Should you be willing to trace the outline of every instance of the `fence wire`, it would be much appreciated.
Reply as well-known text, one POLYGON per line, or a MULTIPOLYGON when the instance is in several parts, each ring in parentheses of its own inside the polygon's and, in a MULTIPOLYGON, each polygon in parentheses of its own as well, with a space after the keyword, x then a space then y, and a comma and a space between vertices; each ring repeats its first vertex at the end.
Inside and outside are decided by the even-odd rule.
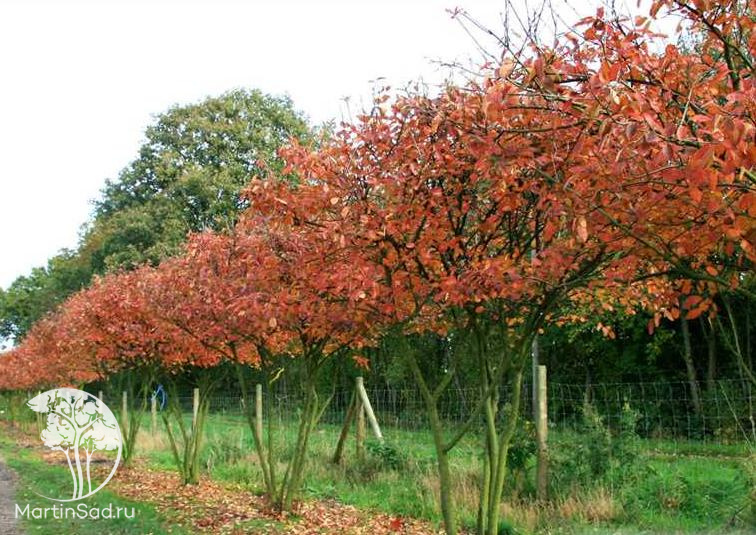
MULTIPOLYGON (((586 384, 549 383, 547 388, 549 429, 578 431, 583 424, 585 407, 589 405, 600 417, 603 424, 613 433, 626 426, 629 416, 634 423, 634 431, 643 438, 703 441, 723 444, 742 443, 756 443, 756 419, 754 415, 753 387, 750 381, 734 379, 693 385, 686 381, 586 384), (697 408, 693 401, 692 388, 697 388, 701 405, 697 408)), ((373 388, 366 384, 366 391, 377 420, 382 429, 411 431, 428 430, 428 422, 422 397, 418 389, 373 388)), ((472 388, 449 388, 439 400, 438 409, 442 420, 451 427, 461 424, 473 414, 480 399, 480 391, 472 388)), ((277 388, 264 394, 265 413, 287 419, 293 418, 302 407, 301 391, 290 386, 277 388)), ((336 425, 343 422, 355 389, 339 389, 332 392, 320 392, 321 400, 330 400, 320 420, 322 424, 336 425)), ((209 400, 208 413, 241 417, 245 412, 243 398, 240 392, 229 391, 212 395, 209 400)), ((533 420, 533 397, 530 383, 524 383, 521 392, 520 415, 523 420, 533 420)), ((193 404, 192 392, 182 392, 177 401, 184 412, 191 413, 193 404)), ((105 394, 105 400, 115 411, 121 404, 120 394, 105 394)), ((503 418, 505 404, 510 401, 506 392, 501 392, 499 415, 503 418)))
MULTIPOLYGON (((538 514, 558 514, 559 505, 583 508, 587 519, 645 518, 649 514, 666 517, 672 526, 677 515, 687 515, 712 532, 719 532, 723 524, 748 525, 754 475, 748 465, 753 462, 756 440, 751 382, 733 379, 693 385, 685 381, 591 384, 547 383, 549 490, 555 509, 538 510, 538 514), (623 439, 630 424, 633 437, 623 439), (604 506, 603 518, 597 511, 598 504, 604 506), (694 403, 694 388, 701 404, 694 403)), ((319 392, 320 400, 330 399, 309 442, 311 474, 307 484, 323 493, 362 481, 364 499, 372 485, 399 486, 407 493, 404 503, 418 503, 417 515, 437 510, 434 447, 422 395, 413 388, 379 388, 366 383, 366 393, 385 440, 383 445, 372 438, 370 425, 363 425, 362 461, 356 449, 360 447, 354 420, 349 428, 344 466, 331 463, 356 389, 351 387, 319 392)), ((223 390, 210 395, 201 461, 203 470, 212 475, 218 469, 246 484, 258 485, 261 478, 255 467, 255 446, 246 417, 245 401, 239 391, 223 390)), ((530 384, 523 384, 520 403, 521 433, 512 443, 511 476, 506 499, 525 516, 535 496, 533 481, 535 453, 533 431, 533 396, 530 384)), ((290 459, 303 404, 301 390, 281 383, 263 394, 264 434, 277 445, 282 459, 290 459)), ((457 489, 471 514, 470 490, 480 482, 483 417, 450 454, 457 479, 466 484, 457 489)), ((450 387, 439 400, 438 410, 446 430, 452 433, 475 412, 481 393, 476 389, 450 387)), ((31 429, 39 425, 24 409, 25 393, 0 395, 0 419, 14 420, 31 429)), ((150 418, 150 402, 142 423, 143 451, 169 451, 160 415, 150 418)), ((191 390, 185 390, 167 403, 177 403, 187 422, 191 420, 195 403, 191 390)), ((103 399, 116 415, 121 415, 122 393, 106 392, 103 399)), ((501 391, 499 413, 503 417, 508 392, 501 391)))

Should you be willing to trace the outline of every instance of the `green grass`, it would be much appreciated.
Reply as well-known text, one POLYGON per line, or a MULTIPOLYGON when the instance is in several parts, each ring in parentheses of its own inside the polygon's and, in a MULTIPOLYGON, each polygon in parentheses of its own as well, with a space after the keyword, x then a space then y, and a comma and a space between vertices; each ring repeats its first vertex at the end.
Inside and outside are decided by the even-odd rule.
MULTIPOLYGON (((602 476, 593 478, 580 470, 580 462, 564 465, 563 460, 583 459, 576 453, 591 447, 591 438, 574 431, 550 431, 552 461, 552 503, 538 506, 533 499, 533 458, 527 458, 516 485, 508 484, 506 519, 520 533, 577 535, 586 533, 630 535, 716 533, 752 533, 754 528, 753 496, 756 479, 756 458, 748 445, 659 439, 637 440, 634 454, 626 460, 620 459, 602 476)), ((319 425, 312 437, 303 494, 306 499, 333 499, 365 509, 426 519, 440 526, 440 513, 437 501, 435 454, 429 432, 385 427, 386 448, 369 437, 364 461, 356 460, 353 429, 341 465, 334 465, 331 460, 341 426, 335 420, 319 425)), ((262 478, 256 460, 252 438, 245 419, 237 414, 213 414, 209 415, 201 458, 203 470, 216 480, 241 484, 254 492, 263 493, 262 478)), ((480 453, 476 439, 468 436, 452 451, 451 462, 456 481, 454 493, 461 520, 468 525, 473 523, 480 453)), ((59 485, 54 478, 66 478, 65 472, 53 469, 22 451, 16 454, 10 444, 0 442, 0 452, 25 480, 59 485)), ((150 433, 148 420, 141 436, 141 456, 156 468, 175 469, 162 432, 150 433)), ((163 520, 147 506, 136 504, 138 524, 113 524, 110 532, 126 532, 138 525, 138 532, 166 533, 163 520)), ((293 418, 278 422, 274 436, 284 462, 288 460, 297 430, 293 418)), ((64 526, 32 521, 30 527, 48 532, 100 533, 102 525, 64 526)), ((94 497, 117 505, 130 503, 105 492, 94 497)), ((33 504, 36 496, 23 496, 33 504)), ((254 524, 244 527, 254 532, 254 524)))
POLYGON ((680 458, 671 462, 667 460, 651 459, 646 463, 646 474, 631 486, 624 490, 623 500, 628 514, 637 520, 638 525, 647 528, 690 531, 694 532, 702 527, 725 525, 748 505, 747 500, 753 481, 746 472, 742 462, 712 458, 704 460, 697 458, 680 458))
POLYGON ((666 455, 676 455, 714 457, 746 457, 752 453, 752 449, 747 442, 727 443, 720 443, 708 441, 678 440, 664 439, 645 439, 643 448, 651 454, 666 455))
MULTIPOLYGON (((509 520, 523 532, 554 533, 738 533, 751 528, 750 495, 756 478, 748 445, 658 440, 639 440, 638 455, 628 466, 620 466, 596 481, 579 479, 580 484, 566 482, 554 489, 558 497, 551 506, 532 507, 533 460, 526 461, 524 470, 519 476, 518 493, 510 492, 506 499, 515 507, 509 520), (601 500, 593 498, 600 490, 601 500)), ((336 423, 320 425, 311 437, 309 459, 303 492, 305 499, 333 499, 365 509, 426 519, 440 526, 440 513, 436 496, 435 454, 429 432, 384 428, 388 448, 378 448, 376 442, 369 438, 365 461, 356 461, 353 436, 347 444, 343 464, 337 467, 331 461, 340 428, 336 423)), ((262 478, 256 462, 253 442, 245 420, 242 416, 214 414, 208 418, 202 457, 203 468, 216 480, 243 484, 252 491, 263 493, 262 478)), ((458 483, 454 491, 461 520, 469 525, 474 519, 479 452, 475 439, 467 437, 452 451, 451 462, 458 483)), ((587 440, 577 432, 552 432, 550 443, 555 457, 571 455, 576 445, 587 440)), ((280 445, 283 461, 287 460, 297 429, 293 421, 282 421, 276 427, 274 439, 280 445)), ((148 458, 157 465, 172 469, 173 461, 168 451, 151 451, 148 458)))
MULTIPOLYGON (((33 519, 23 519, 22 528, 28 533, 58 535, 65 533, 84 535, 151 533, 157 534, 174 533, 184 533, 179 528, 172 526, 169 519, 162 517, 149 505, 124 499, 109 491, 106 487, 90 498, 69 505, 75 509, 80 503, 85 503, 89 509, 96 508, 104 509, 112 505, 114 511, 118 507, 134 509, 134 519, 128 519, 123 516, 119 519, 80 519, 76 518, 56 519, 49 512, 47 518, 33 519)), ((56 503, 39 496, 34 492, 50 495, 59 495, 62 489, 70 488, 71 483, 68 471, 47 463, 40 458, 36 452, 19 446, 8 437, 0 435, 0 454, 8 465, 18 475, 16 501, 22 509, 29 503, 29 509, 52 507, 56 503)))

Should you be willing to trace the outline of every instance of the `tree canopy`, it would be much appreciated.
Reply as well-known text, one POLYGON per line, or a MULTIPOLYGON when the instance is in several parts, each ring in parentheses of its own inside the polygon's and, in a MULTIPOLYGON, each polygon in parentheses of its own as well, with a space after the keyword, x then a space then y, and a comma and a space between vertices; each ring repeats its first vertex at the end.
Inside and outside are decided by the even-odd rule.
MULTIPOLYGON (((756 142, 754 66, 741 41, 754 49, 753 17, 737 2, 721 4, 654 1, 651 17, 664 6, 706 33, 696 53, 683 53, 672 43, 661 49, 644 16, 630 21, 598 13, 579 22, 580 34, 569 34, 549 48, 533 41, 529 50, 483 67, 479 77, 430 96, 417 89, 401 95, 379 94, 373 107, 318 145, 293 141, 239 193, 233 225, 217 224, 213 209, 194 219, 176 172, 192 174, 180 152, 164 175, 139 171, 139 180, 124 178, 124 190, 146 202, 183 207, 185 229, 195 231, 182 255, 126 273, 111 273, 63 303, 57 311, 36 323, 22 345, 1 361, 0 388, 89 380, 150 365, 169 378, 187 370, 240 368, 261 371, 298 369, 303 395, 296 446, 280 487, 271 472, 265 475, 269 498, 287 510, 301 484, 308 439, 320 411, 319 380, 327 362, 371 363, 364 355, 387 339, 400 344, 392 359, 403 361, 424 402, 436 454, 446 532, 457 532, 448 455, 466 433, 479 431, 483 459, 477 532, 497 534, 508 453, 517 426, 524 371, 534 339, 548 329, 577 337, 586 323, 608 338, 616 335, 608 315, 622 313, 625 327, 637 329, 635 314, 647 313, 649 334, 666 321, 719 320, 720 303, 736 336, 730 296, 751 300, 756 244, 756 142), (448 431, 439 415, 439 399, 460 374, 479 392, 462 425, 448 431), (456 340, 466 351, 438 352, 428 340, 456 340)), ((736 347, 739 368, 754 381, 750 365, 736 347)), ((231 161, 216 166, 217 176, 232 178, 231 161)), ((99 218, 122 213, 102 204, 99 218)), ((259 458, 269 457, 256 436, 259 458)), ((224 140, 210 136, 223 154, 224 140)), ((195 158, 205 160, 204 140, 195 158)), ((152 147, 143 161, 155 163, 152 147)))

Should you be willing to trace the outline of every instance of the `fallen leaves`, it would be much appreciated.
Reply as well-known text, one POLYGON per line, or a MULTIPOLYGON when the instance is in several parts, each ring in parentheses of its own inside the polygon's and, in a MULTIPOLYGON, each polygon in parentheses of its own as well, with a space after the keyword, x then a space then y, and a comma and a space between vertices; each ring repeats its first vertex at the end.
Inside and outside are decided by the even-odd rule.
POLYGON ((307 535, 312 534, 376 535, 397 533, 427 535, 439 533, 427 522, 380 513, 363 511, 335 500, 308 501, 297 503, 293 514, 281 513, 272 509, 263 497, 254 494, 237 485, 227 485, 205 479, 197 486, 182 486, 178 476, 174 473, 156 470, 142 464, 137 464, 129 468, 120 470, 108 487, 124 497, 152 504, 159 512, 196 532, 218 534, 262 533, 307 535))
MULTIPOLYGON (((130 467, 120 467, 108 485, 108 489, 123 497, 151 505, 162 515, 191 532, 207 534, 234 535, 253 533, 284 535, 336 534, 341 535, 387 535, 394 534, 419 535, 435 535, 443 533, 426 521, 360 509, 334 500, 302 501, 296 503, 294 511, 289 514, 273 510, 265 499, 238 485, 219 483, 204 477, 198 485, 183 486, 177 473, 154 469, 138 458, 130 467)), ((3 430, 21 447, 35 450, 40 457, 50 464, 61 464, 59 452, 52 452, 41 446, 33 431, 3 425, 3 430)), ((103 462, 93 467, 93 476, 99 478, 107 474, 108 468, 103 462)))

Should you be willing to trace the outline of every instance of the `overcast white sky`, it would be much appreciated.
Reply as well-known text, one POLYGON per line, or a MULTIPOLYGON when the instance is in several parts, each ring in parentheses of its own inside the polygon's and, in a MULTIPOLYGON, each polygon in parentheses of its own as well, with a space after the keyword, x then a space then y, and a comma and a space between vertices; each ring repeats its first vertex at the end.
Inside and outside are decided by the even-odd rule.
MULTIPOLYGON (((479 19, 496 26, 502 1, 466 0, 301 2, 291 1, 124 1, 56 2, 0 0, 0 286, 5 287, 17 276, 44 262, 62 247, 75 247, 80 226, 86 221, 99 188, 135 157, 145 128, 154 116, 176 103, 188 103, 238 87, 255 87, 271 93, 291 95, 296 105, 316 123, 341 116, 344 96, 351 96, 355 107, 370 96, 371 80, 384 76, 395 87, 420 76, 433 83, 445 76, 430 60, 477 58, 474 43, 445 10, 459 5, 479 19)), ((584 13, 592 11, 593 0, 574 0, 584 13)))

